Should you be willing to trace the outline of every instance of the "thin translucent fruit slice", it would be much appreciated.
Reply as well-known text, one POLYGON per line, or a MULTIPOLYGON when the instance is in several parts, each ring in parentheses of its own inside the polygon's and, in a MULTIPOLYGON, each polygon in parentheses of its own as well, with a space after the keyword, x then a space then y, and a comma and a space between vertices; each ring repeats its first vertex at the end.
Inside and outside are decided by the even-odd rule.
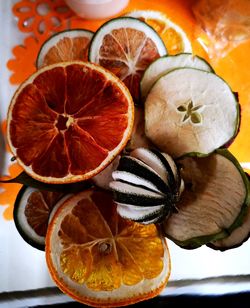
POLYGON ((65 199, 65 195, 61 192, 56 192, 42 191, 38 189, 25 186, 23 186, 19 192, 16 199, 14 206, 14 219, 15 225, 19 233, 26 242, 35 248, 41 250, 45 250, 45 238, 47 230, 50 215, 54 208, 59 206, 65 199))
POLYGON ((21 85, 13 97, 9 107, 7 123, 7 137, 12 152, 18 162, 31 177, 46 183, 70 183, 82 181, 91 178, 102 170, 115 158, 126 145, 132 131, 134 111, 134 104, 128 89, 117 77, 100 66, 86 62, 75 61, 59 63, 41 68, 21 85))
POLYGON ((135 10, 126 14, 126 16, 137 18, 145 22, 151 26, 161 37, 167 48, 169 54, 172 55, 184 52, 192 52, 192 48, 191 43, 186 34, 181 27, 169 19, 166 15, 159 11, 151 10, 135 10))
POLYGON ((151 63, 144 73, 140 85, 141 93, 141 97, 145 100, 148 93, 154 84, 158 79, 166 74, 172 70, 185 67, 194 68, 210 72, 214 72, 212 68, 208 62, 198 56, 193 55, 190 53, 182 53, 177 55, 172 56, 170 55, 162 57, 158 59, 151 63))
POLYGON ((189 67, 175 69, 169 72, 157 80, 149 92, 145 102, 145 132, 147 137, 163 152, 165 152, 176 158, 191 152, 200 153, 206 155, 221 147, 237 136, 240 118, 239 111, 239 104, 234 94, 228 84, 218 76, 213 73, 189 67))
POLYGON ((149 26, 145 23, 137 19, 129 17, 121 17, 119 18, 112 19, 100 27, 95 34, 91 42, 89 50, 89 60, 92 62, 97 63, 108 69, 118 76, 123 81, 130 91, 134 100, 139 101, 139 85, 142 74, 150 63, 161 56, 165 55, 167 52, 166 48, 159 35, 149 26))
POLYGON ((185 248, 196 248, 204 244, 225 238, 240 226, 243 221, 250 203, 250 189, 247 177, 236 158, 227 149, 219 149, 212 154, 206 157, 199 157, 194 152, 178 160, 181 170, 181 174, 185 184, 185 188, 180 201, 177 205, 178 213, 173 213, 164 223, 164 228, 166 236, 170 238, 178 245, 185 248))
POLYGON ((60 62, 72 61, 76 60, 87 61, 88 57, 88 50, 90 41, 93 36, 93 32, 83 29, 72 29, 59 32, 53 35, 46 40, 41 47, 38 53, 36 64, 37 68, 48 65, 60 62))
MULTIPOLYGON (((238 224, 240 225, 231 232, 228 236, 220 240, 214 241, 211 242, 206 245, 212 249, 224 251, 230 249, 236 248, 240 246, 248 240, 250 235, 250 206, 249 206, 244 210, 246 211, 242 211, 242 224, 238 224)), ((248 179, 250 180, 250 178, 248 174, 247 175, 248 179)), ((249 192, 250 190, 250 181, 249 182, 249 192)))
POLYGON ((46 239, 46 258, 50 274, 58 286, 62 291, 81 303, 93 306, 106 307, 117 307, 132 304, 155 296, 160 293, 167 283, 170 272, 170 260, 166 240, 159 234, 155 225, 144 226, 121 218, 118 214, 110 192, 93 189, 76 194, 68 199, 56 212, 50 224, 46 239))

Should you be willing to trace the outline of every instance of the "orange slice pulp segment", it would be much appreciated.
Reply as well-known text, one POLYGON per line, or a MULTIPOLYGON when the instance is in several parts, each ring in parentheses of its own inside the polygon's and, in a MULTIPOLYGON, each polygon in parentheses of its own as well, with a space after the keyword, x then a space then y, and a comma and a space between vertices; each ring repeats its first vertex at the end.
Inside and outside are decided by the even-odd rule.
POLYGON ((115 205, 112 199, 112 194, 105 191, 89 190, 80 193, 68 199, 55 214, 49 226, 46 241, 46 258, 50 274, 61 290, 78 301, 89 305, 100 306, 119 306, 134 303, 155 296, 164 288, 170 273, 170 263, 169 254, 165 240, 159 235, 155 225, 144 226, 124 219, 118 216, 115 205))
POLYGON ((136 10, 128 13, 125 15, 140 19, 149 25, 159 34, 163 41, 167 49, 169 55, 174 55, 180 53, 187 52, 191 52, 192 50, 191 44, 186 34, 181 27, 169 19, 166 15, 159 11, 149 10, 136 10))
POLYGON ((68 38, 64 38, 55 45, 57 46, 53 46, 46 55, 44 59, 44 65, 47 65, 59 62, 72 61, 76 60, 80 60, 87 61, 88 51, 87 47, 89 43, 89 39, 78 37, 80 38, 74 38, 72 39, 68 38), (71 52, 68 51, 71 50, 71 52))
POLYGON ((150 18, 139 18, 144 21, 148 24, 153 28, 154 28, 156 32, 160 35, 165 44, 168 51, 168 54, 172 55, 184 52, 184 46, 182 36, 173 28, 169 26, 162 20, 150 18))
POLYGON ((128 88, 132 96, 136 101, 139 100, 139 85, 141 77, 148 65, 156 59, 166 54, 166 48, 159 35, 150 27, 146 23, 134 18, 124 17, 113 19, 101 26, 95 34, 91 42, 89 54, 90 61, 97 63, 110 70, 122 80, 128 88))
POLYGON ((37 235, 45 237, 47 230, 48 222, 50 213, 55 205, 58 201, 63 195, 63 193, 57 192, 41 191, 37 190, 33 190, 30 195, 27 201, 27 204, 24 211, 27 221, 29 225, 34 231, 37 235))
POLYGON ((60 62, 73 61, 77 60, 86 61, 88 60, 88 49, 90 41, 93 35, 94 34, 90 31, 82 29, 73 29, 60 32, 53 35, 46 40, 41 47, 38 53, 37 62, 37 68, 44 66, 60 62))

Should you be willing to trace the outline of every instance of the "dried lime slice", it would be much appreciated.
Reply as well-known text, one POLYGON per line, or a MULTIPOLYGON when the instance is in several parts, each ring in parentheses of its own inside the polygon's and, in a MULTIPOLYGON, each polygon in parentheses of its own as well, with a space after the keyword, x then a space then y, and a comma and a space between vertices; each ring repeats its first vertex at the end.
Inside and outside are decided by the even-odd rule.
POLYGON ((90 41, 93 35, 93 32, 83 29, 71 29, 59 32, 53 35, 46 40, 41 47, 38 53, 36 64, 37 68, 48 65, 56 63, 76 60, 87 61, 88 55, 88 49, 90 41))
POLYGON ((143 22, 135 18, 127 17, 121 17, 110 20, 100 27, 95 34, 91 42, 89 50, 89 60, 100 65, 114 73, 123 81, 130 91, 135 100, 139 100, 140 80, 143 73, 149 64, 159 57, 167 54, 166 48, 162 40, 155 30, 143 22))
POLYGON ((40 189, 24 186, 23 186, 19 192, 15 202, 14 209, 14 219, 15 225, 19 233, 26 242, 32 246, 40 250, 44 250, 45 246, 45 238, 47 230, 50 215, 54 208, 58 208, 64 201, 69 196, 61 192, 53 192, 38 190, 40 189))

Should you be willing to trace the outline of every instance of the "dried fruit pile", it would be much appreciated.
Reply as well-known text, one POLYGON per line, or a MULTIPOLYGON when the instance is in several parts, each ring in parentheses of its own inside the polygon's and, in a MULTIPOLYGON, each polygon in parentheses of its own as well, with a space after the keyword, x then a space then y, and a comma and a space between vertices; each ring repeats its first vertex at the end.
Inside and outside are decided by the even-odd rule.
POLYGON ((226 82, 216 75, 210 65, 203 59, 191 54, 191 45, 183 31, 159 12, 137 11, 123 17, 113 19, 103 25, 93 34, 83 29, 65 31, 52 37, 42 46, 37 59, 38 71, 22 84, 13 97, 8 111, 8 142, 15 158, 24 169, 23 174, 16 179, 26 185, 18 195, 14 209, 15 222, 19 232, 27 242, 39 249, 45 249, 48 268, 53 279, 61 290, 80 302, 95 306, 119 306, 131 304, 156 296, 166 286, 170 273, 170 259, 166 241, 167 237, 183 248, 195 248, 205 244, 212 248, 227 249, 241 244, 250 233, 249 220, 250 190, 249 179, 236 159, 226 147, 237 135, 240 123, 240 106, 237 98, 226 82))

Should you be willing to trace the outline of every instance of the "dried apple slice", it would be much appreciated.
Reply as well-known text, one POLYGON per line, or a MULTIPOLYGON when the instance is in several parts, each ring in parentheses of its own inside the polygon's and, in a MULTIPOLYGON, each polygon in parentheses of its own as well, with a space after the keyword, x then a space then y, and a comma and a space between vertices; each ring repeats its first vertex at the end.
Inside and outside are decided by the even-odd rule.
POLYGON ((239 113, 239 104, 234 94, 227 83, 218 76, 213 73, 197 69, 187 68, 179 68, 171 71, 159 79, 150 90, 145 102, 145 132, 147 137, 163 152, 167 153, 176 158, 191 152, 201 153, 207 155, 211 153, 218 148, 222 147, 236 136, 238 132, 239 122, 240 118, 239 113))
MULTIPOLYGON (((235 229, 233 231, 229 236, 220 240, 214 241, 208 244, 207 245, 207 246, 216 250, 220 250, 223 251, 241 246, 243 243, 247 241, 250 235, 250 207, 249 207, 247 208, 246 209, 246 214, 243 210, 242 214, 244 217, 242 223, 235 229)), ((250 179, 250 177, 247 175, 249 179, 250 179)), ((249 180, 249 184, 250 186, 250 182, 249 180)))
POLYGON ((190 156, 190 155, 184 157, 178 161, 181 166, 181 175, 185 183, 185 189, 179 204, 177 205, 178 209, 178 213, 173 213, 164 223, 163 228, 167 237, 171 239, 180 246, 186 248, 196 248, 209 242, 224 238, 242 223, 246 210, 250 203, 250 196, 248 179, 240 165, 234 156, 227 150, 223 149, 219 149, 209 156, 205 157, 190 156))

